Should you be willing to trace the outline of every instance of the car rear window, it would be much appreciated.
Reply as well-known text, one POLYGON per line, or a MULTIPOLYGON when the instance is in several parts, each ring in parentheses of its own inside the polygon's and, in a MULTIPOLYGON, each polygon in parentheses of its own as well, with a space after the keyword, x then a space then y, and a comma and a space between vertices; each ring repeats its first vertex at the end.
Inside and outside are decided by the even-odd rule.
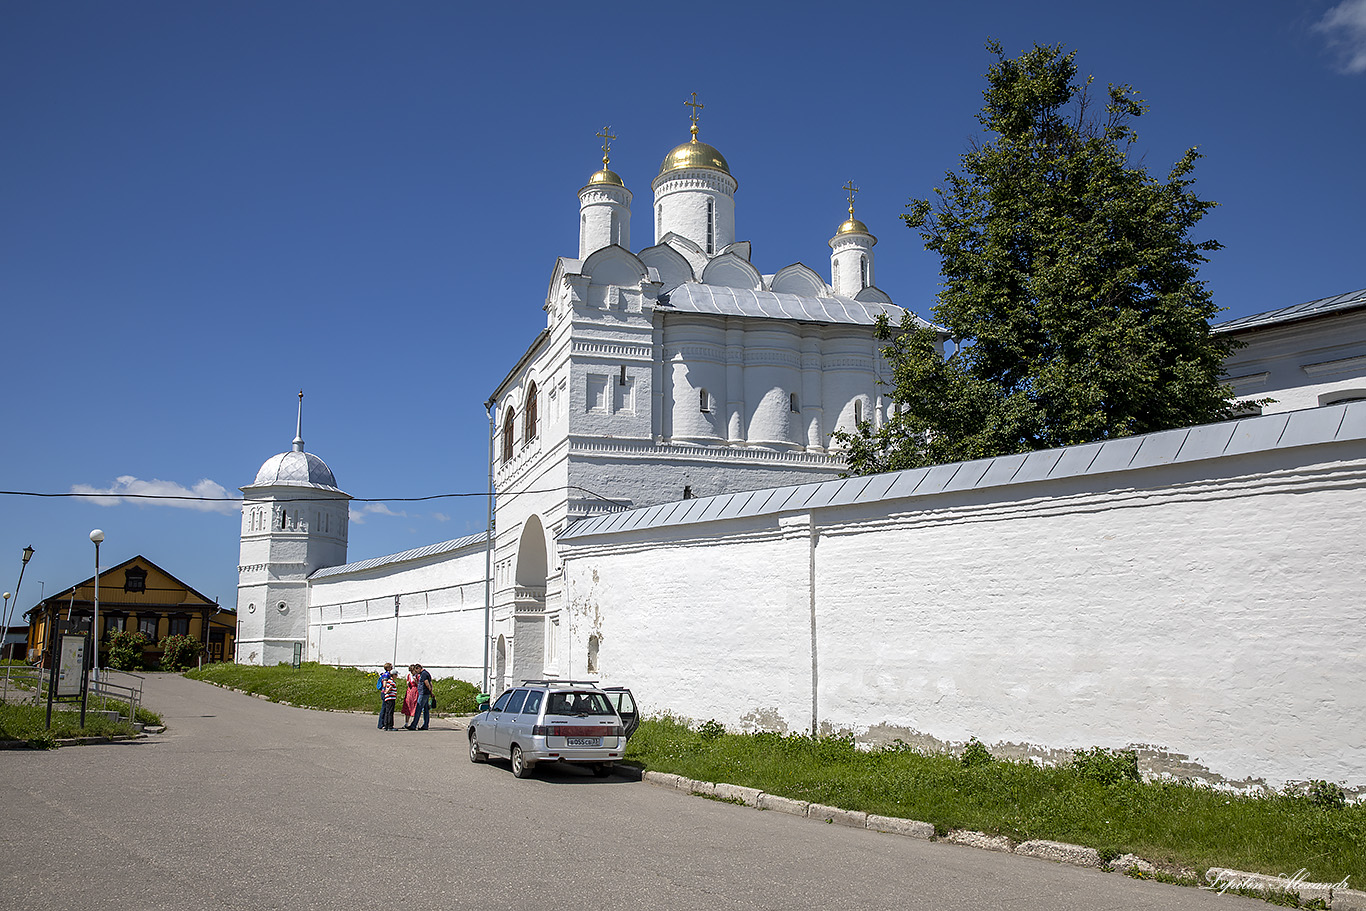
POLYGON ((614 715, 615 712, 602 693, 588 692, 558 692, 550 694, 546 714, 579 716, 600 715, 614 715))
POLYGON ((538 713, 542 702, 543 694, 541 691, 528 691, 527 699, 522 710, 522 714, 534 714, 538 713))

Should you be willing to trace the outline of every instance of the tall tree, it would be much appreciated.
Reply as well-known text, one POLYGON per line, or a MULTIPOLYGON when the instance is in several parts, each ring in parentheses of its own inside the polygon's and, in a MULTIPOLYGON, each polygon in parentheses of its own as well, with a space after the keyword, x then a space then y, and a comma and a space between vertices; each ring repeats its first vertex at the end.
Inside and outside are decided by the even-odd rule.
POLYGON ((1191 230, 1215 203, 1199 199, 1192 189, 1196 149, 1189 149, 1162 182, 1129 156, 1136 137, 1131 124, 1147 107, 1129 85, 1111 86, 1102 116, 1089 101, 1090 77, 1078 85, 1074 53, 1040 45, 1010 60, 996 41, 987 43, 997 62, 989 68, 980 122, 990 136, 973 144, 932 202, 913 199, 904 219, 941 258, 943 280, 934 313, 955 347, 947 359, 935 329, 917 329, 911 320, 878 326, 892 370, 894 416, 881 427, 840 435, 855 473, 869 473, 1074 444, 1217 420, 1231 414, 1231 391, 1219 381, 1230 341, 1211 335, 1208 321, 1218 310, 1196 272, 1217 241, 1190 239, 1191 230))

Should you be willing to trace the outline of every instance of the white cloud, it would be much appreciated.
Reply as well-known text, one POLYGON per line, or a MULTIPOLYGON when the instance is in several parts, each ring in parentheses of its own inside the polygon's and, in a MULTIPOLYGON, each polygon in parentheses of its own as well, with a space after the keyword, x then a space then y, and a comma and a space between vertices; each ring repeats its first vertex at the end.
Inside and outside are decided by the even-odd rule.
POLYGON ((113 485, 103 488, 85 484, 73 484, 70 493, 91 494, 90 501, 103 506, 114 506, 127 503, 143 506, 163 506, 227 514, 240 513, 242 502, 240 498, 232 498, 223 486, 209 479, 201 479, 189 488, 175 482, 156 479, 142 480, 130 475, 117 477, 113 485), (168 499, 174 497, 204 498, 200 499, 168 499))
POLYGON ((367 516, 376 515, 391 517, 409 517, 406 512, 393 510, 384 503, 368 503, 358 507, 354 505, 350 506, 349 513, 350 521, 357 524, 364 524, 367 516))
POLYGON ((1312 28, 1326 36, 1329 46, 1339 53, 1341 58, 1340 71, 1346 74, 1357 74, 1366 72, 1366 0, 1346 0, 1331 8, 1312 28))
POLYGON ((439 522, 447 522, 451 520, 451 516, 440 512, 432 512, 432 518, 439 522))

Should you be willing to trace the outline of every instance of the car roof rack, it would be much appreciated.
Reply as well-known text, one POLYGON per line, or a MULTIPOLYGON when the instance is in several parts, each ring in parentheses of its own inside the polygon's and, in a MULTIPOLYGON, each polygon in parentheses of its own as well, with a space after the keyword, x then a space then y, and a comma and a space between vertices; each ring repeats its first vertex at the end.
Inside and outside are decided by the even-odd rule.
POLYGON ((565 679, 528 679, 523 681, 521 685, 556 685, 579 686, 590 687, 596 689, 600 689, 600 684, 596 681, 577 680, 565 679))

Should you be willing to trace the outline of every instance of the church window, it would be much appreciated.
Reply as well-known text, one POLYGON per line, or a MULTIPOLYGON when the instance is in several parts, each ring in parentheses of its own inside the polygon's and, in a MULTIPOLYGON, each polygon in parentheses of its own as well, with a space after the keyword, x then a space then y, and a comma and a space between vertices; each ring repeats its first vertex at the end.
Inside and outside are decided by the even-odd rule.
POLYGON ((619 385, 623 386, 627 385, 627 368, 624 364, 620 366, 619 380, 618 381, 619 385))
POLYGON ((799 413, 800 411, 798 397, 795 392, 790 394, 790 411, 794 413, 799 413))
POLYGON ((706 221, 706 251, 708 255, 714 254, 714 200, 710 199, 707 200, 706 221))
POLYGON ((657 220, 656 227, 656 240, 661 236, 663 231, 662 224, 662 204, 656 206, 656 216, 657 220))
POLYGON ((856 425, 863 421, 863 404, 860 398, 854 401, 854 420, 856 425))
POLYGON ((523 419, 523 445, 529 444, 537 435, 537 401, 538 391, 536 385, 533 381, 528 390, 523 419))
POLYGON ((282 509, 280 515, 280 526, 281 530, 286 529, 287 525, 287 510, 282 509))
POLYGON ((1366 401, 1366 390, 1341 389, 1330 393, 1326 393, 1320 396, 1319 405, 1324 406, 1366 401))
POLYGON ((502 430, 502 460, 509 463, 512 459, 514 451, 513 447, 515 423, 515 410, 510 407, 506 409, 504 424, 502 430))
POLYGON ((868 271, 868 262, 866 256, 860 256, 860 276, 861 288, 867 288, 869 284, 868 271))
POLYGON ((546 665, 553 664, 557 656, 557 645, 559 637, 560 622, 558 616, 551 620, 548 633, 548 640, 546 646, 546 665))
POLYGON ((706 389, 701 389, 699 392, 699 399, 700 411, 703 413, 708 413, 712 410, 709 396, 706 389))

